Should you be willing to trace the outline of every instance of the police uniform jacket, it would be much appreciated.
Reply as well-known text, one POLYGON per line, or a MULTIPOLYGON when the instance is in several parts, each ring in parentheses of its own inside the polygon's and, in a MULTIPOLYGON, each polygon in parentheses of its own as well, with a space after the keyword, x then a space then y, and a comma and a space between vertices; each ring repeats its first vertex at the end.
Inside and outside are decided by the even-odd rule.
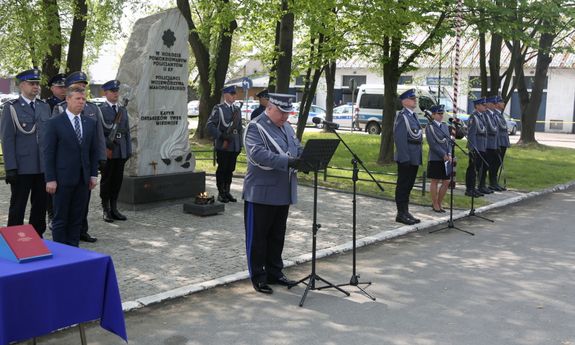
MULTIPOLYGON (((102 123, 102 115, 99 107, 94 103, 90 102, 86 102, 82 115, 87 118, 97 122, 97 144, 98 160, 103 161, 107 160, 105 140, 102 123)), ((52 112, 52 116, 55 116, 65 111, 67 107, 67 103, 68 102, 64 101, 55 106, 52 112)))
POLYGON ((256 117, 265 112, 266 107, 262 105, 261 105, 253 111, 250 116, 250 120, 252 120, 256 117))
POLYGON ((498 145, 501 147, 510 147, 509 135, 508 132, 507 123, 502 112, 495 110, 495 114, 494 117, 499 128, 498 133, 498 145))
POLYGON ((46 101, 50 107, 50 111, 52 112, 55 106, 62 102, 63 102, 63 100, 55 96, 49 97, 46 101))
POLYGON ((482 114, 484 118, 487 132, 487 149, 499 149, 498 140, 498 128, 496 120, 494 114, 491 110, 488 110, 482 114))
POLYGON ((214 139, 214 145, 217 150, 235 152, 241 152, 243 131, 241 115, 240 109, 233 103, 231 107, 225 103, 221 103, 214 107, 210 116, 208 119, 206 126, 210 134, 214 139), (224 140, 228 141, 227 147, 224 147, 224 140))
POLYGON ((44 172, 43 155, 41 149, 43 147, 45 126, 46 121, 50 119, 50 107, 43 101, 38 99, 34 100, 35 108, 35 112, 31 107, 28 102, 21 97, 17 99, 11 100, 5 103, 0 121, 0 138, 2 142, 2 148, 5 170, 17 170, 17 174, 39 174, 44 172), (15 122, 12 115, 13 110, 15 113, 15 122))
POLYGON ((422 133, 419 121, 416 115, 404 107, 396 116, 394 124, 394 131, 395 151, 394 160, 399 163, 408 163, 412 165, 422 165, 422 133))
POLYGON ((252 120, 246 127, 245 139, 245 146, 248 163, 247 172, 244 180, 243 199, 249 202, 276 206, 293 204, 297 203, 297 179, 296 170, 288 168, 288 157, 299 157, 303 149, 292 127, 286 122, 281 128, 276 126, 265 113, 252 120))
POLYGON ((482 118, 479 112, 475 111, 470 115, 468 122, 468 136, 467 134, 468 142, 468 148, 473 151, 485 152, 486 148, 486 129, 482 118))
POLYGON ((444 156, 451 153, 449 128, 445 123, 441 123, 436 127, 437 122, 433 123, 429 123, 426 127, 425 132, 427 141, 429 145, 428 161, 444 161, 444 156))
MULTIPOLYGON (((114 144, 112 148, 112 159, 128 159, 132 153, 129 120, 127 111, 125 107, 117 105, 117 109, 121 114, 120 121, 118 125, 116 135, 113 140, 114 144)), ((103 129, 105 138, 110 142, 109 134, 110 134, 116 115, 114 110, 107 101, 99 106, 103 117, 103 129)))

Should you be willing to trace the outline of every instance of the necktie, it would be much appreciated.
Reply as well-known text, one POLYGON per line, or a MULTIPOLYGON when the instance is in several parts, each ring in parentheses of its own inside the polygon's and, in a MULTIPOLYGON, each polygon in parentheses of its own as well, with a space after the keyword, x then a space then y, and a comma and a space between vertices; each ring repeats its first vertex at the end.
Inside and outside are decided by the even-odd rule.
POLYGON ((32 101, 29 103, 33 111, 35 111, 35 106, 34 101, 32 101))
POLYGON ((75 130, 79 143, 82 143, 82 137, 79 120, 79 116, 74 116, 74 124, 75 130))
POLYGON ((117 114, 117 110, 116 105, 112 105, 113 111, 114 109, 114 114, 117 114))

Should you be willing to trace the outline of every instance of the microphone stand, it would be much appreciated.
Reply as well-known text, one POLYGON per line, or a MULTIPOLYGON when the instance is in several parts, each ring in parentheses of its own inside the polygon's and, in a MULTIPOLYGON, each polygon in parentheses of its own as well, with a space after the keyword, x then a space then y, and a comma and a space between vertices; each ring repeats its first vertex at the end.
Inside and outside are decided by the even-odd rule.
MULTIPOLYGON (((377 299, 366 292, 360 285, 365 283, 366 287, 371 285, 371 282, 359 282, 360 275, 356 271, 356 231, 357 215, 356 217, 357 209, 357 185, 359 168, 358 167, 359 163, 383 193, 384 190, 383 186, 379 183, 365 166, 363 162, 347 144, 336 130, 339 126, 332 124, 326 125, 326 128, 337 136, 340 141, 346 148, 353 157, 351 161, 353 168, 352 180, 353 182, 353 192, 352 203, 353 207, 352 226, 352 274, 349 283, 339 284, 336 286, 353 286, 357 288, 367 297, 374 301, 377 299)), ((327 288, 328 287, 322 287, 318 289, 327 288)))
MULTIPOLYGON (((464 150, 461 146, 457 144, 455 140, 451 138, 451 136, 442 131, 440 126, 436 124, 432 117, 426 113, 425 116, 428 120, 430 125, 438 129, 444 139, 448 140, 451 148, 452 166, 450 177, 450 207, 449 218, 447 226, 442 228, 431 231, 428 233, 433 233, 438 232, 442 230, 449 229, 454 229, 468 234, 474 236, 475 234, 469 231, 460 228, 454 225, 453 216, 453 200, 455 184, 455 151, 456 146, 462 151, 464 155, 468 156, 470 154, 464 150)), ((456 124, 453 125, 457 128, 456 124)))

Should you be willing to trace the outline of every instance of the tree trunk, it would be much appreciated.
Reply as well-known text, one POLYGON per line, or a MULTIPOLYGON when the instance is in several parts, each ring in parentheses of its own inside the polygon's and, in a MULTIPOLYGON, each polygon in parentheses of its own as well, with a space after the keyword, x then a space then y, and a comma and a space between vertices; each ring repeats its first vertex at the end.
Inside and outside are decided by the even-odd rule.
MULTIPOLYGON (((522 126, 521 135, 519 141, 523 144, 536 143, 535 136, 535 128, 539 110, 541 103, 546 79, 549 66, 552 60, 550 53, 556 35, 552 33, 542 33, 539 40, 539 45, 534 80, 531 89, 530 97, 527 98, 527 102, 522 105, 522 126)), ((523 87, 526 85, 523 81, 523 87)))
POLYGON ((281 21, 277 21, 276 26, 275 32, 274 49, 275 53, 272 61, 271 68, 269 73, 268 88, 268 92, 274 93, 276 89, 276 82, 277 78, 276 77, 278 58, 280 41, 281 29, 281 21))
POLYGON ((489 55, 489 64, 490 78, 491 82, 490 89, 487 94, 491 96, 495 96, 499 94, 499 91, 501 83, 500 68, 501 70, 500 62, 501 58, 502 36, 496 33, 491 33, 491 43, 489 55))
POLYGON ((288 4, 288 0, 282 0, 282 10, 287 11, 283 16, 281 20, 280 41, 279 47, 280 49, 280 53, 278 57, 276 73, 277 74, 276 87, 276 92, 281 93, 287 93, 289 89, 289 85, 291 80, 291 70, 293 50, 294 13, 290 11, 288 4))
POLYGON ((326 89, 326 112, 325 119, 328 121, 333 121, 333 110, 335 102, 334 101, 335 76, 336 74, 336 62, 337 61, 333 60, 324 66, 325 71, 326 89))
MULTIPOLYGON (((180 11, 186 20, 190 29, 188 39, 193 52, 198 70, 199 80, 199 94, 200 102, 199 106, 198 127, 193 138, 200 139, 204 139, 208 137, 208 133, 205 129, 205 125, 214 106, 220 102, 221 96, 221 90, 224 84, 230 59, 231 45, 233 33, 237 27, 237 22, 234 20, 230 21, 229 25, 220 32, 217 44, 217 50, 216 65, 212 72, 210 65, 210 53, 209 49, 201 40, 197 33, 195 24, 191 16, 190 6, 188 0, 177 0, 177 5, 180 11)), ((228 4, 229 0, 223 1, 228 4)))
MULTIPOLYGON (((397 87, 400 75, 399 64, 401 43, 401 39, 395 37, 391 38, 391 44, 389 47, 389 56, 385 61, 383 66, 384 72, 384 104, 381 135, 380 150, 377 164, 389 164, 393 162, 394 145, 393 128, 394 120, 396 115, 397 87)), ((390 40, 387 36, 386 40, 390 40)))
POLYGON ((86 0, 74 0, 74 15, 68 50, 66 73, 68 73, 81 70, 82 68, 86 29, 87 25, 87 18, 88 10, 86 0))
POLYGON ((487 74, 486 59, 486 50, 485 33, 480 31, 479 36, 479 43, 480 47, 479 52, 480 72, 481 96, 487 95, 488 78, 487 74))
MULTIPOLYGON (((42 63, 42 72, 49 78, 59 73, 60 63, 61 65, 62 47, 61 27, 57 1, 55 0, 43 0, 42 3, 44 13, 42 14, 49 20, 46 20, 48 26, 45 31, 54 37, 54 43, 50 45, 50 52, 45 57, 42 63)), ((46 99, 52 95, 48 88, 42 88, 41 98, 46 99)))

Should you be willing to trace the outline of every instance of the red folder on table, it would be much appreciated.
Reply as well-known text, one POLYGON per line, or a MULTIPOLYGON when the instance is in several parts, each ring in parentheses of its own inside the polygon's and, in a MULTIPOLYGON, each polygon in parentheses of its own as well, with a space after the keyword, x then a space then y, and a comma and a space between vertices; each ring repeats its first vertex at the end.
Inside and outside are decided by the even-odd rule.
POLYGON ((35 230, 32 225, 17 225, 19 226, 0 227, 0 257, 20 263, 39 259, 51 257, 52 254, 35 230))

